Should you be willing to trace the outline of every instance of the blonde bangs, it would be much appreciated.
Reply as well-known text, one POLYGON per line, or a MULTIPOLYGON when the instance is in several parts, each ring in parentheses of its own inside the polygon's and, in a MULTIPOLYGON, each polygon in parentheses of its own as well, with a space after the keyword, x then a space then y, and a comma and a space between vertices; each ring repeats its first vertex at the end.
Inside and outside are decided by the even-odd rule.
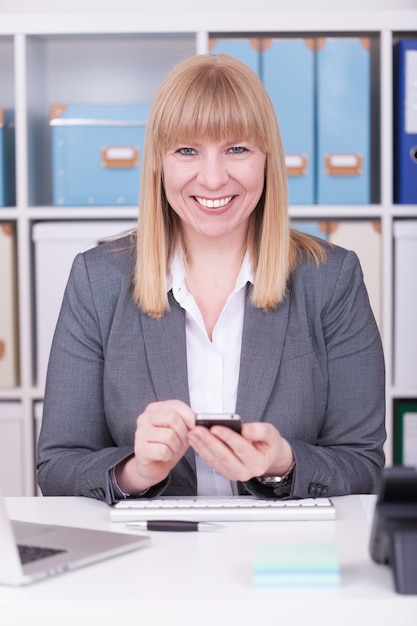
POLYGON ((184 68, 181 74, 172 78, 167 87, 169 97, 162 91, 154 110, 155 115, 151 123, 154 144, 162 153, 181 142, 192 143, 197 139, 216 141, 250 141, 256 144, 260 149, 265 150, 268 143, 268 124, 261 118, 265 105, 258 83, 259 79, 253 74, 252 81, 255 85, 248 85, 248 76, 242 74, 240 66, 231 58, 207 55, 205 64, 200 66, 200 71, 196 74, 192 60, 188 67, 184 68), (230 72, 230 66, 234 66, 234 73, 230 72), (194 75, 190 81, 190 71, 194 75))

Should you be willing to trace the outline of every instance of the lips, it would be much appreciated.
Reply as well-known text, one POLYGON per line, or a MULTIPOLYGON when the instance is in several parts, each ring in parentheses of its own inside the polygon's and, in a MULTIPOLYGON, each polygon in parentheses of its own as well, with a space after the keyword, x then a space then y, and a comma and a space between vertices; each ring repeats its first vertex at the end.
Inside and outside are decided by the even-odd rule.
POLYGON ((205 198, 194 196, 195 201, 199 204, 205 208, 214 209, 218 209, 224 207, 232 201, 235 196, 233 195, 226 197, 213 199, 205 198))

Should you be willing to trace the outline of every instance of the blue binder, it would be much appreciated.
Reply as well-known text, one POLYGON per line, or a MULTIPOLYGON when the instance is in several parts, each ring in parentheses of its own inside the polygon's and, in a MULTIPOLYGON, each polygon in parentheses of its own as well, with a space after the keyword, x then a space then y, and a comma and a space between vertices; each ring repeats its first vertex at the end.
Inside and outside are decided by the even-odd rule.
POLYGON ((290 204, 313 204, 315 199, 314 186, 314 177, 315 165, 314 161, 315 131, 314 86, 315 79, 314 68, 314 39, 272 39, 269 46, 265 46, 262 56, 262 79, 273 103, 278 119, 284 146, 288 177, 289 199, 290 204))
POLYGON ((371 126, 370 122, 371 108, 371 67, 369 39, 336 37, 319 40, 317 52, 317 203, 322 204, 368 204, 371 199, 371 177, 370 160, 371 126))
POLYGON ((412 40, 403 40, 398 43, 395 48, 396 87, 395 102, 395 186, 395 202, 401 204, 417 204, 417 39, 412 40))
POLYGON ((15 152, 13 112, 0 108, 0 207, 5 206, 12 206, 15 202, 15 152))
POLYGON ((210 52, 213 54, 226 53, 238 59, 247 65, 259 76, 260 74, 260 61, 259 40, 256 38, 252 39, 248 38, 210 38, 210 52))

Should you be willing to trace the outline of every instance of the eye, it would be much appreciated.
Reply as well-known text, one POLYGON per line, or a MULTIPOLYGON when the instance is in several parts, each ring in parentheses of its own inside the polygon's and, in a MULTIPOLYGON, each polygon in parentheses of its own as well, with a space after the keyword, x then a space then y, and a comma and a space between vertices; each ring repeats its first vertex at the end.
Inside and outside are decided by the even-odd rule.
POLYGON ((228 149, 229 154, 230 153, 235 154, 242 154, 248 151, 248 149, 242 146, 233 146, 228 149))
POLYGON ((196 154, 196 150, 190 147, 181 147, 176 150, 176 152, 182 155, 187 156, 196 154))

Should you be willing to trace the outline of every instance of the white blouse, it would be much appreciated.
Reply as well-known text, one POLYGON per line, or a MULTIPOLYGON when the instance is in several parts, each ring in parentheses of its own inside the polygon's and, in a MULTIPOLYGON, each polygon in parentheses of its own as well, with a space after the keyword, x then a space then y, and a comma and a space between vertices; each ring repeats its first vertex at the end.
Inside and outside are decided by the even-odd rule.
MULTIPOLYGON (((243 322, 247 282, 253 282, 253 276, 249 254, 246 252, 233 292, 229 296, 214 328, 211 342, 206 331, 201 313, 192 295, 187 289, 182 261, 178 252, 173 258, 170 275, 167 282, 168 290, 172 288, 173 296, 185 311, 188 378, 191 408, 197 412, 212 413, 235 412, 239 374, 243 322)), ((196 454, 197 484, 198 495, 237 495, 236 485, 210 467, 196 454)))

